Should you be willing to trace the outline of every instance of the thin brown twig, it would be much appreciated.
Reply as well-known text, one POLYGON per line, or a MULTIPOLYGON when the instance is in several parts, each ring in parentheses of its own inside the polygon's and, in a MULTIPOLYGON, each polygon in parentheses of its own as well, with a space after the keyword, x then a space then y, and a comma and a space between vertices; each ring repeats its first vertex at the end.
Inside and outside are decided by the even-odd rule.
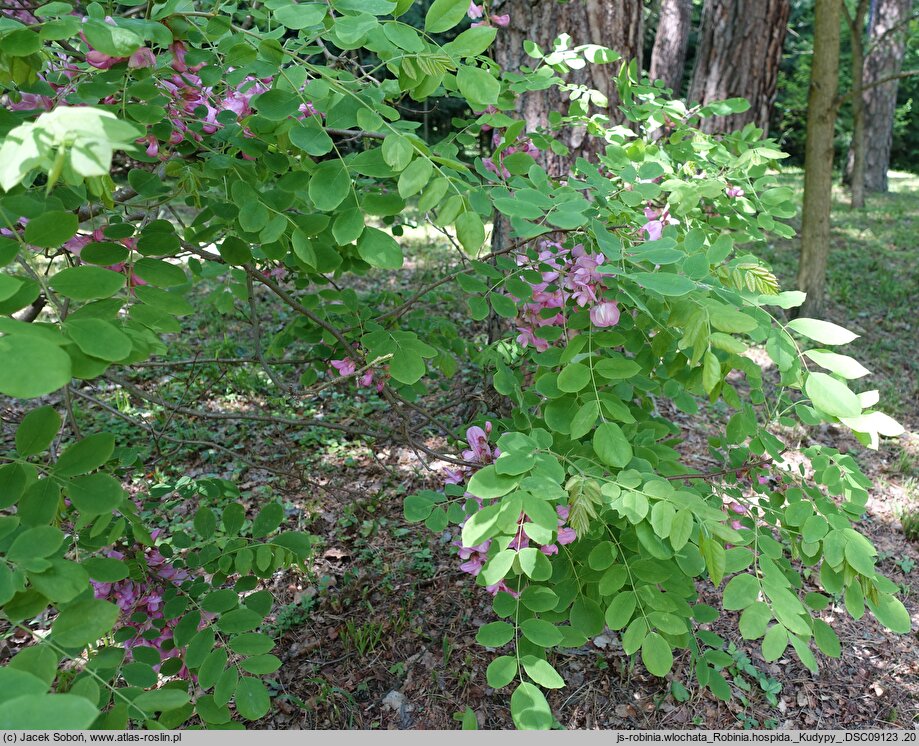
MULTIPOLYGON (((260 360, 254 357, 242 357, 238 358, 191 358, 179 360, 143 361, 130 364, 134 368, 157 367, 176 367, 213 364, 218 365, 231 365, 258 364, 260 360)), ((318 360, 314 358, 293 358, 291 359, 266 359, 267 363, 274 366, 310 364, 318 360)))
POLYGON ((773 462, 772 456, 768 456, 756 462, 747 464, 734 468, 729 468, 706 473, 694 474, 687 474, 668 476, 662 477, 667 480, 674 481, 693 479, 699 479, 706 480, 711 478, 744 472, 760 467, 773 462))
POLYGON ((391 359, 394 356, 390 353, 378 357, 352 372, 329 380, 317 387, 308 391, 309 396, 313 397, 327 389, 335 386, 344 381, 358 377, 370 369, 381 365, 391 359))
POLYGON ((155 428, 150 425, 122 412, 99 399, 75 387, 69 387, 73 394, 90 402, 113 415, 139 428, 148 432, 156 439, 161 439, 182 445, 202 446, 224 452, 243 463, 252 468, 287 477, 292 477, 301 481, 306 481, 302 475, 291 472, 287 472, 254 462, 226 447, 212 441, 180 438, 157 432, 155 428))
POLYGON ((273 384, 281 391, 291 392, 290 387, 278 377, 266 361, 262 348, 262 342, 261 327, 258 312, 253 281, 251 276, 247 274, 247 290, 250 315, 250 322, 253 330, 255 353, 263 369, 273 384))
POLYGON ((919 76, 919 69, 914 69, 888 75, 871 82, 857 89, 852 89, 837 97, 833 103, 838 108, 851 98, 873 88, 880 86, 892 81, 910 77, 919 76))
MULTIPOLYGON (((438 287, 455 279, 460 275, 470 273, 472 268, 460 268, 449 273, 437 280, 420 289, 401 305, 376 317, 375 321, 379 322, 386 319, 398 319, 413 305, 425 295, 438 287)), ((480 259, 484 261, 518 250, 535 239, 530 238, 518 241, 508 246, 492 252, 480 259)), ((581 229, 558 229, 556 233, 570 233, 581 229)))
POLYGON ((325 130, 328 134, 345 137, 378 139, 380 140, 385 139, 386 135, 383 133, 371 131, 347 129, 325 128, 325 130))
POLYGON ((257 414, 218 412, 210 412, 173 404, 154 394, 145 391, 118 376, 107 374, 105 378, 121 387, 136 397, 158 405, 171 412, 197 418, 230 421, 249 421, 297 427, 314 427, 340 431, 353 435, 378 438, 387 438, 392 434, 342 424, 313 419, 298 419, 257 414))

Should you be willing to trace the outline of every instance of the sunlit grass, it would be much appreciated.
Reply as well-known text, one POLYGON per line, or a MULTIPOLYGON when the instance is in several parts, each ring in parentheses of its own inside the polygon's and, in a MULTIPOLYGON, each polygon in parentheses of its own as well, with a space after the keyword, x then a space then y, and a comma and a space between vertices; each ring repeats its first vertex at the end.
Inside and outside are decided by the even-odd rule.
MULTIPOLYGON (((891 193, 869 194, 866 207, 861 210, 851 210, 847 189, 837 184, 833 191, 832 245, 827 278, 828 305, 825 316, 862 335, 846 351, 864 362, 874 375, 865 380, 865 386, 879 388, 886 409, 898 415, 911 430, 919 430, 919 323, 916 316, 919 287, 919 175, 900 172, 890 172, 891 193)), ((798 238, 771 242, 755 249, 771 266, 785 288, 794 288, 800 245, 798 238)), ((776 178, 795 190, 800 205, 804 177, 799 169, 788 169, 776 178)), ((793 225, 800 228, 800 212, 793 225)))

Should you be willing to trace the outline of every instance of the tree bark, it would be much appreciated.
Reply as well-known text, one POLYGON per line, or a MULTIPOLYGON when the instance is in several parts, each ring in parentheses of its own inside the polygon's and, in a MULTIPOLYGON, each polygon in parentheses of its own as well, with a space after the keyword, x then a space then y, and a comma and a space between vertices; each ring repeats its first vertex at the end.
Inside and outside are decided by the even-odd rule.
POLYGON ((815 0, 814 45, 808 103, 805 154, 805 166, 801 248, 797 287, 808 294, 800 313, 806 316, 818 315, 822 307, 824 298, 827 264, 830 248, 830 222, 834 152, 833 144, 837 107, 836 96, 838 86, 842 0, 815 0))
MULTIPOLYGON (((862 209, 865 204, 864 175, 865 165, 866 117, 863 95, 854 95, 853 100, 853 134, 851 146, 853 153, 853 159, 851 175, 851 205, 853 209, 862 209)), ((843 3, 843 10, 850 29, 852 77, 852 91, 861 91, 864 86, 864 70, 865 46, 864 25, 869 5, 869 0, 859 0, 855 15, 850 14, 847 6, 843 3)))
MULTIPOLYGON (((864 115, 864 128, 862 158, 863 176, 861 180, 864 190, 871 192, 886 192, 888 188, 888 172, 899 81, 895 79, 875 86, 876 81, 900 74, 905 51, 912 0, 878 0, 870 23, 867 53, 864 59, 862 86, 867 86, 861 97, 864 115)), ((855 171, 858 150, 854 137, 847 161, 847 182, 853 185, 853 201, 856 182, 855 171)))
POLYGON ((743 97, 750 101, 751 107, 746 112, 703 119, 700 128, 709 133, 737 130, 752 122, 767 132, 775 95, 778 72, 790 11, 790 0, 705 0, 697 55, 687 100, 704 104, 733 97, 743 97))
POLYGON ((673 91, 675 96, 679 95, 682 82, 691 25, 692 0, 662 0, 660 7, 658 24, 652 53, 649 76, 652 81, 661 80, 673 91))
MULTIPOLYGON (((635 59, 641 70, 643 0, 571 0, 563 3, 556 0, 499 0, 492 6, 495 13, 509 15, 509 26, 499 30, 492 50, 495 61, 507 72, 523 74, 523 68, 532 68, 536 61, 524 53, 524 41, 533 41, 545 52, 551 51, 555 38, 566 33, 572 36, 572 46, 591 43, 607 47, 619 53, 625 61, 635 59)), ((598 138, 591 138, 584 127, 569 127, 552 135, 567 146, 568 154, 559 154, 546 149, 540 151, 536 161, 554 178, 565 178, 578 157, 590 158, 602 150, 603 144, 598 138)), ((545 90, 525 92, 517 98, 516 113, 526 122, 526 132, 549 128, 549 113, 566 113, 569 109, 568 95, 554 86, 545 90)), ((608 98, 609 106, 604 112, 614 124, 625 120, 618 108, 616 85, 618 63, 608 64, 588 64, 580 70, 570 72, 567 77, 570 82, 598 90, 608 98)), ((491 237, 492 251, 499 251, 510 244, 510 227, 504 215, 496 212, 491 237)), ((495 338, 497 321, 494 317, 489 325, 489 336, 495 338)))
MULTIPOLYGON (((520 72, 522 67, 532 67, 535 61, 527 56, 523 48, 524 40, 534 41, 544 52, 551 50, 555 39, 565 32, 571 36, 573 45, 592 43, 611 48, 626 60, 635 59, 641 68, 642 46, 642 0, 573 0, 563 3, 552 0, 505 0, 497 6, 497 12, 510 15, 510 26, 499 31, 493 50, 495 60, 505 71, 520 72)), ((542 91, 529 91, 518 98, 517 112, 526 122, 528 131, 547 127, 549 112, 567 113, 569 106, 566 94, 555 87, 542 91)), ((551 176, 565 176, 576 158, 592 156, 601 146, 588 138, 584 128, 572 128, 556 135, 570 150, 567 156, 544 151, 541 155, 541 164, 551 176)), ((587 64, 583 69, 568 74, 569 81, 601 91, 609 101, 608 115, 613 123, 621 123, 623 118, 617 107, 616 74, 619 68, 615 66, 587 64)))

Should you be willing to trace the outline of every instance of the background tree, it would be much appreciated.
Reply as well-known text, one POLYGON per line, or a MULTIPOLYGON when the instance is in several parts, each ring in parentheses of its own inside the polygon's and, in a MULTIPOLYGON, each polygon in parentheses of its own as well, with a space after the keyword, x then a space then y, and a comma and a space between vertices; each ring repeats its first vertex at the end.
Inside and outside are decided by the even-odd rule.
POLYGON ((689 101, 705 104, 720 99, 743 97, 750 101, 751 107, 745 112, 705 120, 702 125, 709 132, 737 130, 751 122, 767 131, 776 90, 776 85, 790 10, 789 0, 706 0, 693 76, 688 95, 689 101))
POLYGON ((853 153, 851 176, 851 206, 857 210, 865 206, 864 187, 865 115, 865 109, 862 91, 865 86, 864 76, 866 44, 864 29, 865 21, 869 8, 869 0, 858 0, 853 13, 844 2, 842 6, 845 19, 850 29, 852 77, 851 95, 853 115, 852 144, 851 148, 853 153))
MULTIPOLYGON (((594 43, 615 50, 626 60, 636 60, 639 70, 642 65, 642 30, 643 4, 641 0, 625 0, 613 3, 602 0, 575 0, 565 3, 535 0, 507 0, 494 6, 496 14, 507 18, 507 25, 497 37, 491 55, 506 73, 518 73, 533 66, 534 60, 526 54, 524 42, 533 42, 545 51, 552 50, 555 39, 563 32, 575 33, 580 37, 573 40, 575 44, 594 43)), ((537 159, 550 175, 560 177, 568 173, 577 157, 589 157, 601 151, 601 145, 597 139, 588 137, 586 127, 569 127, 557 136, 568 149, 567 155, 544 147, 537 155, 537 159)), ((525 122, 527 132, 548 128, 550 113, 565 113, 569 107, 568 94, 555 85, 538 91, 523 91, 516 99, 516 111, 525 122)), ((606 96, 609 103, 606 113, 613 124, 624 119, 619 111, 614 68, 604 65, 588 65, 567 75, 569 82, 599 91, 606 96)), ((509 227, 503 216, 496 214, 492 229, 492 248, 498 252, 508 244, 509 227)), ((489 327, 495 335, 498 319, 493 315, 489 327)))
MULTIPOLYGON (((498 35, 493 50, 494 58, 501 68, 512 74, 534 64, 524 51, 524 41, 532 41, 545 51, 551 49, 555 39, 565 31, 575 36, 574 44, 592 43, 611 48, 628 60, 636 59, 639 69, 642 65, 642 22, 643 4, 641 0, 623 0, 616 2, 601 0, 576 0, 565 3, 530 0, 508 0, 496 6, 496 13, 509 16, 509 25, 498 35)), ((517 98, 517 112, 525 120, 528 131, 547 127, 549 112, 566 112, 569 106, 567 94, 555 86, 545 90, 525 93, 517 98)), ((579 156, 590 155, 598 146, 597 140, 586 137, 586 128, 571 128, 563 135, 562 140, 569 149, 568 156, 544 150, 540 156, 541 163, 549 173, 556 176, 567 172, 571 163, 579 156)), ((615 89, 615 68, 602 65, 588 65, 568 76, 571 82, 601 91, 609 100, 608 113, 612 122, 622 122, 622 117, 617 108, 618 98, 615 89)))
POLYGON ((857 184, 863 189, 871 192, 886 192, 888 187, 887 173, 889 169, 899 82, 898 76, 901 71, 906 48, 912 0, 877 0, 869 20, 868 43, 863 65, 863 84, 854 88, 867 86, 860 98, 864 114, 864 136, 858 139, 854 137, 848 153, 847 178, 853 185, 853 201, 857 184), (857 161, 862 163, 862 179, 853 179, 857 161))
POLYGON ((662 80, 668 88, 674 91, 674 95, 679 95, 682 82, 691 27, 692 0, 661 0, 658 23, 652 53, 649 73, 651 80, 662 80))
MULTIPOLYGON (((677 662, 723 700, 733 691, 722 673, 725 639, 693 632, 717 618, 717 606, 745 613, 742 634, 772 663, 791 647, 803 666, 817 672, 817 654, 840 655, 839 637, 816 613, 845 595, 853 618, 867 610, 893 632, 910 633, 911 616, 876 566, 877 550, 850 523, 864 512, 870 484, 851 455, 817 443, 792 457, 774 423, 840 423, 873 448, 904 430, 840 379, 868 374, 853 358, 806 347, 848 344, 856 334, 809 318, 783 324, 767 309, 795 307, 804 295, 785 291, 749 246, 792 235, 792 190, 773 187, 774 144, 741 134, 708 135, 658 90, 620 74, 618 99, 630 126, 608 126, 604 97, 559 77, 613 57, 590 44, 545 55, 529 46, 534 69, 507 76, 485 54, 510 15, 463 0, 434 0, 417 30, 397 16, 404 3, 271 3, 264 13, 214 13, 206 3, 149 8, 155 19, 51 2, 21 23, 0 23, 0 97, 9 105, 0 122, 0 452, 0 625, 16 656, 0 670, 0 729, 175 729, 190 721, 227 728, 235 717, 263 724, 272 706, 267 677, 286 664, 271 652, 292 607, 311 614, 312 602, 276 608, 271 590, 311 579, 312 548, 329 543, 306 532, 325 521, 309 492, 320 486, 345 512, 335 520, 337 542, 367 490, 312 478, 356 461, 366 444, 403 499, 403 519, 426 524, 491 600, 496 619, 479 627, 476 642, 493 650, 515 643, 484 672, 490 689, 510 687, 510 717, 517 727, 547 729, 561 722, 543 692, 567 683, 550 662, 557 647, 580 648, 609 626, 652 675, 665 677, 677 662), (559 92, 559 111, 540 112, 554 132, 580 126, 604 154, 551 177, 532 164, 557 143, 511 116, 522 95, 559 92), (451 96, 466 111, 445 134, 401 118, 395 104, 437 95, 451 96), (672 447, 677 440, 701 440, 688 418, 702 406, 725 426, 712 432, 714 470, 699 472, 697 458, 672 447), (509 221, 512 244, 488 254, 485 222, 498 212, 509 221), (214 453, 283 478, 269 484, 209 461, 214 453), (804 597, 796 556, 819 571, 823 593, 804 597), (704 616, 693 604, 704 579, 725 592, 704 616), (746 349, 762 343, 781 376, 777 387, 746 349), (43 296, 47 303, 37 325, 9 318, 43 296), (490 310, 511 324, 488 342, 479 330, 490 310), (435 37, 466 24, 466 14, 485 18, 440 45, 435 37), (400 476, 380 460, 383 450, 413 467, 400 476), (192 472, 173 465, 175 446, 194 457, 192 472), (225 390, 232 411, 211 404, 211 390, 225 390), (407 240, 406 229, 424 229, 431 246, 407 240), (652 143, 652 132, 669 118, 672 135, 652 143), (247 480, 200 479, 202 468, 247 480), (667 613, 655 602, 666 578, 667 613), (204 363, 200 342, 220 355, 204 363)), ((373 626, 348 635, 363 664, 386 632, 378 611, 353 603, 373 626)), ((411 573, 431 579, 441 570, 424 556, 415 538, 404 541, 411 573)), ((347 568, 355 600, 375 591, 347 568)), ((600 23, 609 8, 577 5, 600 23)), ((838 62, 840 0, 835 2, 835 55, 838 62)), ((825 105, 835 117, 835 76, 825 105)))
POLYGON ((822 306, 825 286, 826 268, 830 246, 830 219, 834 156, 833 139, 838 107, 836 97, 838 86, 842 0, 815 0, 814 45, 809 95, 805 152, 804 194, 798 288, 807 293, 807 299, 801 309, 802 315, 813 316, 822 306))

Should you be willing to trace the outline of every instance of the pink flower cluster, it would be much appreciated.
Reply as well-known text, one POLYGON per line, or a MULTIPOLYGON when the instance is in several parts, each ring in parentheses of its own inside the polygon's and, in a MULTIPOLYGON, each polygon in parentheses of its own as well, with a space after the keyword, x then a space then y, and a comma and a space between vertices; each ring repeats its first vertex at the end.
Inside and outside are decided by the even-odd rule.
MULTIPOLYGON (((511 174, 505 166, 503 162, 506 157, 512 154, 520 152, 536 158, 540 152, 528 137, 520 135, 514 144, 507 147, 500 153, 497 165, 493 158, 482 158, 483 164, 487 170, 504 179, 510 178, 511 174)), ((497 148, 503 141, 503 136, 500 131, 495 130, 492 137, 492 141, 493 147, 497 148)))
POLYGON ((603 254, 590 254, 581 243, 568 250, 556 242, 544 241, 535 261, 522 254, 517 257, 518 265, 536 267, 541 273, 541 283, 531 283, 532 298, 522 306, 517 322, 517 342, 525 347, 532 346, 540 352, 548 348, 548 342, 536 335, 538 329, 548 326, 565 326, 564 308, 570 299, 580 307, 590 306, 590 319, 594 326, 602 328, 616 326, 621 318, 617 302, 604 300, 605 280, 613 276, 599 271, 604 259, 603 254))
MULTIPOLYGON (((270 90, 272 78, 256 79, 248 76, 234 88, 228 88, 220 94, 213 88, 205 85, 197 74, 202 65, 189 66, 186 62, 186 48, 180 40, 169 46, 172 54, 171 66, 174 72, 171 77, 159 81, 160 88, 171 97, 167 108, 167 118, 173 127, 167 143, 175 145, 187 138, 201 142, 202 135, 190 128, 188 123, 199 123, 204 134, 212 134, 222 127, 218 117, 224 111, 234 112, 238 121, 244 119, 253 113, 251 102, 252 97, 270 90)), ((147 155, 154 158, 158 155, 161 144, 152 134, 145 138, 148 144, 147 155)), ((318 113, 309 101, 300 105, 298 119, 302 119, 318 113)), ((244 127, 244 136, 251 137, 252 133, 244 127)))
MULTIPOLYGON (((120 63, 127 62, 129 68, 136 69, 156 66, 156 58, 153 52, 147 47, 141 47, 127 57, 114 57, 94 49, 81 30, 80 37, 89 49, 85 57, 87 64, 101 70, 107 70, 120 63)), ((108 15, 104 22, 115 27, 115 21, 108 15)), ((90 19, 83 18, 84 23, 90 19)))
MULTIPOLYGON (((90 234, 77 234, 63 244, 63 248, 76 256, 80 256, 81 251, 90 243, 95 242, 107 241, 102 228, 97 228, 90 234)), ((128 287, 134 287, 148 283, 134 273, 130 264, 124 261, 104 267, 109 270, 125 274, 128 279, 128 287)), ((136 251, 136 238, 128 237, 118 241, 131 251, 136 251)))
POLYGON ((671 216, 667 206, 661 209, 654 208, 650 204, 644 208, 645 216, 648 222, 640 228, 646 235, 648 241, 655 241, 661 239, 665 225, 673 225, 679 222, 671 216))
MULTIPOLYGON (((101 227, 88 234, 77 234, 66 241, 61 247, 79 258, 81 252, 89 243, 107 241, 101 227)), ((127 283, 129 288, 148 283, 134 273, 130 264, 125 261, 104 267, 106 269, 125 274, 128 279, 127 283)), ((118 241, 131 251, 136 250, 136 239, 130 237, 118 241)), ((0 236, 14 237, 16 234, 8 228, 0 228, 0 236)), ((17 227, 25 227, 30 220, 22 216, 17 222, 17 227)))
POLYGON ((32 10, 37 7, 32 3, 21 0, 7 0, 2 11, 0 11, 0 15, 6 16, 26 25, 30 25, 39 23, 38 19, 33 15, 32 10))
MULTIPOLYGON (((462 452, 463 459, 484 466, 493 462, 500 456, 500 450, 491 446, 488 441, 493 425, 487 421, 485 428, 474 426, 467 430, 467 442, 470 447, 462 452)), ((488 559, 488 553, 493 540, 488 540, 476 546, 466 547, 460 538, 452 543, 458 550, 458 558, 463 561, 459 566, 460 570, 473 576, 478 576, 488 559)), ((572 543, 577 537, 576 532, 567 525, 569 510, 567 505, 560 505, 556 507, 558 518, 556 542, 538 547, 543 554, 550 556, 559 553, 558 546, 572 543)), ((520 513, 516 534, 510 542, 508 548, 518 551, 529 546, 530 541, 523 528, 526 517, 526 513, 520 513)), ((461 467, 457 469, 449 468, 444 470, 446 484, 460 484, 475 472, 476 467, 461 467)), ((497 583, 485 587, 493 595, 503 591, 515 596, 518 594, 502 580, 497 583)), ((483 504, 481 499, 466 493, 466 497, 475 500, 481 509, 483 504)))
MULTIPOLYGON (((732 518, 730 525, 733 529, 738 530, 744 527, 739 517, 751 515, 750 509, 733 498, 729 496, 723 496, 723 508, 729 516, 737 516, 732 518)), ((773 485, 773 481, 771 477, 767 475, 759 475, 757 478, 757 483, 760 487, 773 485)))
MULTIPOLYGON (((124 642, 127 657, 131 659, 131 648, 144 645, 158 649, 162 660, 180 656, 182 651, 166 643, 172 639, 172 631, 179 619, 168 620, 159 630, 160 634, 155 639, 149 639, 143 634, 155 628, 154 622, 163 618, 164 592, 168 586, 179 586, 190 577, 186 570, 177 568, 154 547, 144 547, 143 551, 148 573, 145 581, 136 581, 129 578, 111 583, 92 582, 96 598, 108 600, 116 604, 122 613, 122 625, 136 629, 136 635, 124 642), (147 616, 143 622, 132 621, 131 617, 139 612, 147 616)), ((108 557, 120 560, 125 559, 125 554, 114 549, 106 553, 108 557)), ((151 534, 155 539, 159 532, 155 531, 151 534)))
MULTIPOLYGON (((466 436, 469 448, 463 450, 462 457, 465 461, 475 463, 481 466, 488 465, 500 456, 500 449, 492 447, 488 442, 488 438, 492 430, 492 422, 486 422, 485 428, 473 426, 467 429, 466 436)), ((445 484, 460 484, 467 480, 473 474, 476 469, 469 466, 455 467, 444 468, 445 484)))
MULTIPOLYGON (((463 562, 459 566, 460 570, 473 576, 478 576, 488 559, 488 552, 492 543, 490 539, 474 547, 467 547, 463 545, 462 540, 458 539, 452 543, 458 548, 458 556, 463 562)), ((567 506, 560 505, 555 508, 559 517, 556 542, 538 547, 541 552, 548 556, 558 554, 559 550, 558 546, 570 544, 577 539, 577 535, 573 528, 566 525, 569 510, 567 506)), ((522 512, 518 521, 518 528, 514 537, 507 546, 516 551, 529 547, 530 539, 525 533, 523 526, 527 516, 522 512)), ((486 586, 486 590, 494 595, 502 591, 517 596, 516 592, 507 585, 505 581, 501 579, 498 583, 486 586)))
MULTIPOLYGON (((737 516, 742 516, 749 513, 748 509, 745 506, 730 498, 727 498, 727 510, 737 516)), ((737 530, 741 529, 743 525, 739 518, 732 519, 730 524, 733 529, 737 530)))
POLYGON ((470 25, 473 27, 487 25, 492 25, 505 28, 509 25, 510 21, 509 14, 499 15, 486 14, 485 4, 479 5, 471 1, 467 13, 469 18, 476 21, 470 25))
MULTIPOLYGON (((357 371, 356 364, 351 358, 346 358, 342 359, 334 359, 330 361, 331 367, 337 371, 340 376, 351 376, 357 371)), ((358 385, 367 388, 374 384, 374 370, 367 370, 357 378, 358 385)), ((386 378, 388 377, 385 368, 381 371, 377 371, 376 389, 377 393, 381 393, 385 385, 386 378)))
MULTIPOLYGON (((171 126, 171 131, 164 143, 153 134, 148 134, 138 142, 146 143, 146 154, 152 158, 158 157, 164 144, 177 145, 187 138, 199 142, 203 139, 201 133, 212 134, 223 126, 217 117, 223 112, 232 111, 240 121, 253 113, 251 98, 270 89, 273 78, 256 79, 248 76, 236 86, 217 89, 205 85, 197 74, 204 64, 189 65, 186 60, 187 49, 180 39, 169 45, 171 76, 155 80, 161 91, 170 98, 166 108, 166 120, 171 126)), ((51 58, 51 71, 63 74, 65 82, 57 82, 54 75, 39 76, 55 90, 54 98, 27 93, 22 94, 20 100, 9 104, 10 109, 28 111, 39 109, 50 110, 71 91, 70 81, 80 74, 81 70, 64 56, 51 58)), ((85 59, 90 66, 104 71, 124 62, 129 69, 152 68, 157 66, 157 55, 148 47, 141 47, 128 57, 114 57, 95 50, 81 32, 84 43, 88 48, 85 59)), ((299 106, 298 120, 315 115, 317 111, 309 101, 299 106)), ((101 100, 101 104, 114 105, 120 103, 116 95, 101 100)), ((252 133, 244 127, 244 136, 252 137, 252 133)), ((113 18, 107 17, 106 22, 114 25, 113 18)))

